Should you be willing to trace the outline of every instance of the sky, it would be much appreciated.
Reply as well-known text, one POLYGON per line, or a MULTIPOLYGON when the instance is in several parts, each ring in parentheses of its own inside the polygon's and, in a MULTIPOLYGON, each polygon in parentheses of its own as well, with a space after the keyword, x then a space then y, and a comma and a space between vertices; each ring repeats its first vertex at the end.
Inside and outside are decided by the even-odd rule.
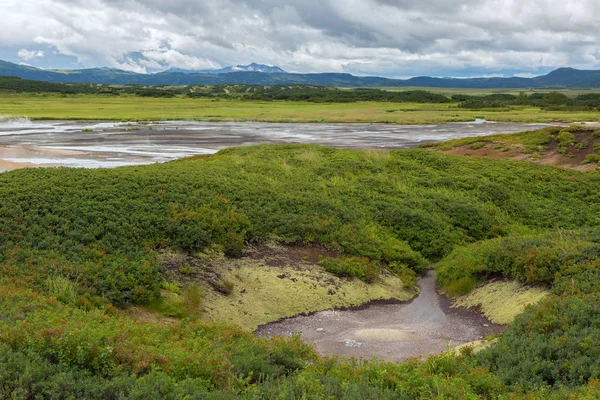
POLYGON ((0 59, 45 68, 83 68, 104 66, 144 73, 156 72, 170 68, 209 69, 254 62, 279 66, 290 72, 341 72, 402 78, 425 75, 445 77, 500 76, 536 76, 564 66, 585 69, 600 69, 600 1, 594 0, 232 0, 0 0, 0 59))

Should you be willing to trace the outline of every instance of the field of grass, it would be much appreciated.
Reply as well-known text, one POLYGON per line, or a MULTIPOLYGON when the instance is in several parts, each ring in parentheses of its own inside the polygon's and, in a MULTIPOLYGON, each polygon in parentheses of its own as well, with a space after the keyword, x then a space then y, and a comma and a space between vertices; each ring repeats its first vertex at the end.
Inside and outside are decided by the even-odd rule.
MULTIPOLYGON (((223 150, 215 155, 193 157, 163 164, 95 170, 61 168, 22 170, 0 174, 0 365, 0 398, 206 398, 291 399, 295 398, 468 399, 526 398, 537 399, 588 398, 599 393, 600 315, 598 253, 600 213, 600 175, 516 161, 452 156, 421 149, 388 152, 339 150, 320 146, 268 145, 223 150), (290 293, 290 287, 271 271, 248 262, 248 247, 258 248, 272 242, 321 248, 329 257, 309 268, 339 274, 334 283, 352 297, 357 291, 376 290, 376 277, 397 274, 390 287, 411 283, 426 265, 440 260, 437 277, 449 292, 468 291, 479 281, 496 275, 551 286, 552 296, 520 315, 498 342, 474 356, 469 349, 399 364, 322 359, 297 337, 267 341, 221 321, 228 321, 252 329, 258 320, 242 314, 253 310, 240 304, 241 315, 233 313, 245 283, 262 304, 262 321, 277 317, 277 301, 267 302, 290 293), (207 255, 217 253, 232 260, 227 268, 207 255), (134 317, 132 305, 155 318, 134 317), (192 312, 204 306, 206 314, 192 312)), ((317 289, 314 297, 300 296, 303 308, 323 306, 317 289)), ((299 281, 307 276, 284 268, 283 273, 299 281)))
POLYGON ((267 102, 183 97, 161 98, 126 96, 34 94, 17 94, 4 92, 0 94, 0 116, 28 117, 34 119, 136 120, 178 120, 282 122, 379 123, 420 124, 469 121, 480 117, 492 121, 529 122, 540 122, 544 123, 556 121, 574 122, 583 121, 600 121, 600 114, 596 111, 547 111, 533 107, 513 107, 509 109, 494 109, 474 110, 458 108, 457 104, 366 102, 340 103, 281 102, 273 101, 267 102))

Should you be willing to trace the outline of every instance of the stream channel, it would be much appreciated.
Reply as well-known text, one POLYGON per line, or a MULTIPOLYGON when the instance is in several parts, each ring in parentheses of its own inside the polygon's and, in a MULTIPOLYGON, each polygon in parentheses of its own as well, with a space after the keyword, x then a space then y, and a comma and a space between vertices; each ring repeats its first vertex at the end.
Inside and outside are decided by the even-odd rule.
POLYGON ((334 355, 367 359, 374 357, 388 361, 401 361, 409 358, 429 355, 443 352, 449 346, 456 346, 470 342, 483 339, 501 332, 504 326, 494 324, 477 311, 450 307, 449 299, 437 292, 434 271, 430 269, 418 283, 420 294, 409 302, 392 304, 380 302, 354 309, 324 311, 305 316, 296 316, 261 326, 255 333, 258 337, 288 336, 300 332, 302 340, 315 344, 318 352, 323 355, 334 355))

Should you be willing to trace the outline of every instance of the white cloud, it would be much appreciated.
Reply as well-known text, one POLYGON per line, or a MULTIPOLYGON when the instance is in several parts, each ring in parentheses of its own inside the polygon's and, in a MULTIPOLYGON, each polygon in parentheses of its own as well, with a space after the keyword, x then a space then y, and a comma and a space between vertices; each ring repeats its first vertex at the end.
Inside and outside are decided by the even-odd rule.
POLYGON ((38 51, 32 50, 22 49, 18 51, 17 56, 21 59, 27 61, 29 61, 36 58, 40 58, 44 57, 44 51, 38 51))
POLYGON ((597 23, 600 7, 598 0, 530 0, 524 3, 516 0, 240 0, 82 0, 0 0, 2 23, 0 46, 22 48, 18 57, 25 61, 40 57, 40 52, 25 49, 45 45, 64 55, 74 56, 82 66, 110 66, 141 72, 170 68, 202 69, 255 61, 276 65, 293 72, 320 72, 324 71, 405 76, 461 71, 471 75, 476 69, 482 75, 493 75, 502 70, 517 70, 524 73, 562 66, 570 66, 589 69, 600 68, 600 27, 597 23))

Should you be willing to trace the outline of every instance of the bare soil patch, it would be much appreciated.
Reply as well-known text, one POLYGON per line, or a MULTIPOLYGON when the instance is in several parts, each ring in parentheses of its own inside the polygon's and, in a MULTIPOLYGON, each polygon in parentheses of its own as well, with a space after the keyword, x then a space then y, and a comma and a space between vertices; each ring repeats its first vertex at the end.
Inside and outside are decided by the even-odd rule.
POLYGON ((550 165, 582 171, 590 171, 598 168, 598 163, 585 163, 586 156, 593 154, 597 154, 593 146, 600 143, 600 137, 594 137, 594 130, 588 131, 579 131, 574 133, 577 144, 567 147, 566 151, 563 155, 559 151, 559 144, 556 138, 553 138, 548 145, 538 151, 534 151, 526 150, 522 147, 514 145, 501 145, 489 141, 485 138, 481 138, 480 142, 485 144, 483 147, 474 149, 472 144, 460 146, 443 152, 449 154, 465 156, 488 157, 499 159, 512 159, 528 161, 545 165, 550 165), (577 146, 582 143, 586 146, 577 146))

